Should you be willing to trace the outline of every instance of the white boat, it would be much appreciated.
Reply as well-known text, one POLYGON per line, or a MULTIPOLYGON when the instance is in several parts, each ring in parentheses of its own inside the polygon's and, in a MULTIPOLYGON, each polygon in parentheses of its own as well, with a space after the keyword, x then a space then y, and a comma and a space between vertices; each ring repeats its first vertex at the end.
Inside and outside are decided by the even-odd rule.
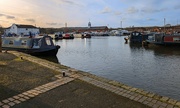
POLYGON ((82 34, 80 33, 75 33, 73 34, 74 38, 82 38, 82 34))

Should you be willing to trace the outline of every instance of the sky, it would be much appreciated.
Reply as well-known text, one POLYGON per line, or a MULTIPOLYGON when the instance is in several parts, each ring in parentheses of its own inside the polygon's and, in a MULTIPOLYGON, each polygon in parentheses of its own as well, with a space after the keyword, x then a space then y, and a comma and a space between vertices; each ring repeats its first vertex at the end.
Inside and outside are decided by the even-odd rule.
POLYGON ((65 27, 66 22, 68 27, 87 27, 89 20, 92 26, 107 26, 111 28, 123 27, 123 28, 127 27, 158 26, 162 26, 166 24, 176 25, 180 23, 180 17, 179 19, 180 11, 180 0, 0 0, 0 26, 5 27, 10 27, 13 23, 17 24, 21 24, 34 25, 38 27, 51 27, 56 28, 65 27))

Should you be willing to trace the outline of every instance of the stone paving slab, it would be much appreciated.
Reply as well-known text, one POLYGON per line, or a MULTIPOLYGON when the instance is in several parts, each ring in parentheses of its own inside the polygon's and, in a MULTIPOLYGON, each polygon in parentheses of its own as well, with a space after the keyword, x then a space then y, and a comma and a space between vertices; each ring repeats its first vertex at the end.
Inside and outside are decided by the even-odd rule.
POLYGON ((148 95, 150 93, 145 91, 143 92, 141 92, 141 94, 138 92, 136 92, 137 88, 135 89, 133 89, 130 87, 125 86, 127 87, 122 86, 125 88, 120 88, 116 86, 113 86, 113 85, 102 82, 99 81, 89 77, 85 76, 84 77, 80 77, 79 79, 92 84, 98 87, 100 87, 112 92, 113 92, 119 95, 123 96, 132 100, 137 101, 150 107, 164 108, 175 107, 180 107, 180 103, 175 100, 171 99, 171 101, 167 101, 171 98, 165 97, 163 97, 159 99, 153 98, 153 95, 152 94, 148 95))
POLYGON ((40 86, 35 88, 22 93, 15 96, 13 96, 7 99, 0 101, 0 108, 2 107, 3 108, 9 108, 13 106, 21 103, 26 101, 39 95, 42 93, 44 93, 57 87, 65 84, 70 82, 74 80, 73 78, 65 77, 62 78, 57 80, 46 84, 40 86))

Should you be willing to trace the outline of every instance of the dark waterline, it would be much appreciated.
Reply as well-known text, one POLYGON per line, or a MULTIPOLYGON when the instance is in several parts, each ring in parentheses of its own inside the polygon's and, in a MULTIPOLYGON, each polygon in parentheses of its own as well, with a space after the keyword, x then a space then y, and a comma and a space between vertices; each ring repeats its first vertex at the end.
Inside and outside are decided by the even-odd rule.
POLYGON ((100 76, 113 80, 115 80, 134 87, 141 88, 148 91, 160 94, 161 95, 170 97, 175 99, 180 100, 180 61, 180 48, 164 47, 159 47, 145 48, 140 45, 134 45, 129 43, 125 45, 124 37, 111 36, 107 37, 93 37, 90 39, 86 39, 76 38, 72 40, 62 40, 56 41, 56 44, 62 46, 57 55, 58 60, 61 64, 65 65, 100 76))

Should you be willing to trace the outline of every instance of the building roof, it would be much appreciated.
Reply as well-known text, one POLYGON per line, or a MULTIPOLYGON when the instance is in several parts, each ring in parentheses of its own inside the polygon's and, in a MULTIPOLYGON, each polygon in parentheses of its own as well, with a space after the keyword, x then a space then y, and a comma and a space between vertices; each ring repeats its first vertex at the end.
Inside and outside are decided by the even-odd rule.
POLYGON ((108 27, 106 26, 93 26, 95 27, 90 27, 90 29, 108 29, 108 27))
POLYGON ((32 25, 27 25, 15 24, 18 28, 38 28, 32 25))

